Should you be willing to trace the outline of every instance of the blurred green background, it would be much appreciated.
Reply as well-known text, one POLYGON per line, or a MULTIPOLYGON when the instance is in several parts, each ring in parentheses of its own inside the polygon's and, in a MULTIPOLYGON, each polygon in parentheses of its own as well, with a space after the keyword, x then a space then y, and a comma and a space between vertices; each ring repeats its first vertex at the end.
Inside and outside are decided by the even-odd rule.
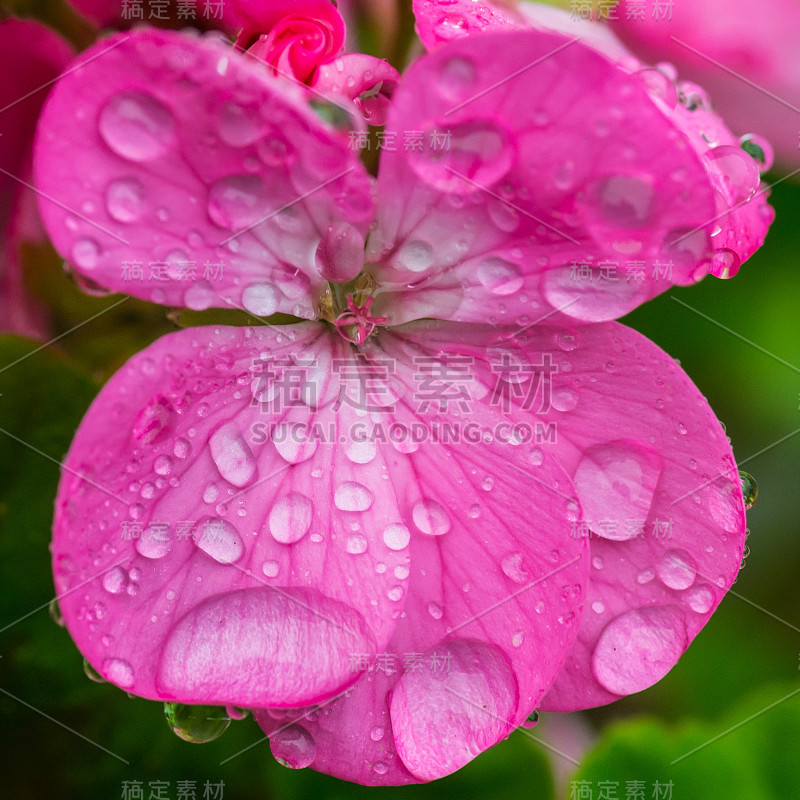
MULTIPOLYGON (((397 789, 365 789, 310 771, 288 771, 273 760, 258 726, 250 719, 234 723, 219 740, 203 745, 186 744, 167 728, 160 705, 132 698, 112 686, 89 681, 69 635, 50 618, 47 606, 53 595, 48 546, 58 467, 77 424, 102 381, 130 355, 175 326, 161 310, 130 299, 44 350, 13 337, 0 337, 0 709, 1 796, 12 798, 124 798, 126 781, 140 781, 141 797, 190 798, 215 798, 371 798, 479 797, 608 800, 800 797, 797 751, 800 747, 800 535, 797 512, 800 447, 800 285, 796 272, 800 259, 800 185, 780 181, 771 197, 778 216, 764 247, 729 282, 708 278, 693 289, 674 289, 633 313, 626 321, 679 360, 725 424, 739 462, 759 483, 759 500, 748 514, 750 555, 736 585, 678 665, 657 686, 605 708, 574 715, 544 715, 535 730, 517 732, 457 774, 430 785, 397 789)), ((118 301, 119 297, 86 297, 66 278, 54 253, 41 248, 25 252, 31 290, 51 308, 54 335, 68 330, 118 301)))

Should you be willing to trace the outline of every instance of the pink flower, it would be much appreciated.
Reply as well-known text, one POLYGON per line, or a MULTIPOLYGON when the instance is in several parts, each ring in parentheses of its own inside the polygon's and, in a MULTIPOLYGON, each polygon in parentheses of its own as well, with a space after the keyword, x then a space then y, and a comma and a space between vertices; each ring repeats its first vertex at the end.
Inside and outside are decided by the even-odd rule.
POLYGON ((538 707, 565 709, 601 704, 646 688, 666 674, 710 616, 737 574, 744 542, 744 502, 730 445, 707 403, 676 363, 643 337, 611 320, 674 284, 692 284, 717 264, 716 225, 732 255, 744 258, 760 243, 768 226, 763 193, 739 197, 701 149, 694 125, 607 58, 558 34, 514 30, 449 42, 413 64, 392 97, 378 178, 367 175, 347 134, 313 113, 305 90, 211 39, 140 30, 96 60, 91 49, 53 91, 38 134, 36 171, 45 221, 56 248, 84 275, 102 286, 173 306, 242 308, 257 318, 280 313, 310 320, 292 325, 192 328, 164 337, 136 356, 107 383, 81 424, 67 458, 56 505, 53 546, 55 579, 66 624, 85 657, 103 676, 129 691, 154 700, 253 707, 278 759, 370 785, 427 781, 450 773, 507 735, 538 707))
POLYGON ((0 240, 0 318, 3 330, 30 336, 39 336, 46 327, 44 312, 26 292, 18 247, 22 241, 39 241, 44 238, 29 191, 24 185, 30 181, 32 139, 40 109, 47 95, 47 88, 73 56, 70 47, 54 33, 38 23, 11 19, 0 23, 0 71, 4 76, 0 89, 0 240))
POLYGON ((618 6, 613 28, 636 53, 652 61, 665 59, 674 63, 681 72, 707 89, 716 109, 723 115, 733 130, 741 133, 754 132, 761 137, 753 146, 766 149, 767 166, 771 165, 772 147, 782 169, 787 170, 800 168, 800 151, 798 147, 798 115, 800 107, 800 68, 797 57, 797 43, 800 36, 800 6, 793 0, 738 0, 734 3, 724 0, 679 0, 671 5, 669 15, 657 12, 658 2, 633 3, 623 1, 618 6), (772 145, 764 147, 763 136, 772 145))

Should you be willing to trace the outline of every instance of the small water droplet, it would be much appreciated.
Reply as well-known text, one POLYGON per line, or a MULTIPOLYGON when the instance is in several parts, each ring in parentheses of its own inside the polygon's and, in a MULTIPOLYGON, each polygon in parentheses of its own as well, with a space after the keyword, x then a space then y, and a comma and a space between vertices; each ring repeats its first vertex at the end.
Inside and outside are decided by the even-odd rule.
POLYGON ((343 483, 336 487, 334 494, 334 503, 337 508, 342 511, 361 512, 368 510, 374 502, 374 495, 371 491, 361 484, 353 481, 343 483))
POLYGON ((91 665, 84 657, 83 662, 83 670, 85 675, 91 680, 96 683, 105 683, 106 681, 91 665))
POLYGON ((526 719, 522 724, 523 729, 530 729, 534 727, 538 724, 539 719, 539 715, 538 711, 534 710, 526 719))
POLYGON ((383 540, 385 544, 389 549, 397 551, 402 550, 408 546, 410 539, 410 533, 407 527, 400 523, 393 523, 386 526, 383 532, 383 540))
POLYGON ((242 555, 244 551, 244 544, 239 533, 231 523, 224 519, 217 517, 205 517, 198 524, 198 532, 195 536, 195 542, 197 547, 221 564, 230 564, 236 562, 242 555))
POLYGON ((139 219, 144 209, 146 192, 144 185, 141 181, 133 177, 125 177, 110 182, 105 193, 105 202, 107 211, 112 218, 120 222, 127 223, 133 222, 139 219))
POLYGON ((741 482, 745 508, 750 509, 755 503, 758 497, 758 487, 756 482, 752 475, 744 471, 740 471, 739 474, 741 482))
POLYGON ((292 492, 279 499, 271 508, 268 519, 269 530, 274 539, 280 543, 288 545, 296 543, 306 535, 311 526, 313 517, 313 504, 310 498, 300 492, 292 492))
POLYGON ((108 681, 113 683, 124 689, 127 689, 133 686, 135 681, 135 674, 133 669, 129 663, 123 659, 111 658, 104 661, 102 667, 102 672, 106 677, 108 681))

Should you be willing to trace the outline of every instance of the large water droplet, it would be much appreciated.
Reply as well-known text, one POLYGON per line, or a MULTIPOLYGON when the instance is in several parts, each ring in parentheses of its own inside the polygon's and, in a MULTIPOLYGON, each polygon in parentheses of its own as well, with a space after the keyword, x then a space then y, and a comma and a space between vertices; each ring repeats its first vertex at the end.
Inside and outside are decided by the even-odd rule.
POLYGON ((244 551, 244 544, 239 533, 231 523, 221 517, 205 517, 198 524, 198 532, 195 536, 196 546, 218 562, 222 564, 230 564, 236 562, 242 555, 244 551))
POLYGON ((656 485, 661 473, 661 459, 657 452, 631 440, 621 440, 590 447, 584 454, 575 473, 574 482, 585 517, 592 531, 605 538, 620 541, 631 539, 641 534, 650 509, 656 485))
POLYGON ((313 516, 313 503, 305 494, 294 492, 283 497, 277 501, 270 511, 268 522, 270 532, 275 540, 283 544, 292 544, 303 538, 311 527, 313 516))
POLYGON ((100 135, 111 150, 122 157, 132 161, 141 162, 151 160, 163 154, 174 141, 174 120, 171 112, 165 105, 150 94, 139 91, 130 91, 114 95, 106 104, 100 114, 98 123, 100 135))
POLYGON ((276 760, 283 766, 294 769, 299 769, 311 766, 316 756, 316 744, 310 733, 304 728, 296 723, 276 730, 269 738, 271 750, 276 760))
POLYGON ((765 138, 755 134, 746 134, 740 138, 740 147, 749 155, 753 158, 761 172, 769 171, 774 163, 774 152, 772 146, 765 138))
POLYGON ((392 692, 390 705, 391 719, 397 752, 405 765, 418 779, 429 781, 450 773, 469 762, 478 754, 510 733, 517 704, 517 682, 507 656, 497 647, 469 640, 452 640, 430 650, 422 656, 427 669, 405 671, 392 692))
POLYGON ((213 222, 224 228, 237 231, 255 224, 268 213, 268 201, 269 195, 261 178, 255 175, 231 175, 223 178, 214 183, 209 191, 208 204, 208 213, 213 222))
POLYGON ((535 710, 529 714, 525 721, 523 722, 521 727, 525 729, 531 729, 537 725, 539 721, 539 712, 535 710))
POLYGON ((300 463, 312 457, 316 451, 319 441, 312 433, 306 423, 282 423, 275 426, 272 435, 272 440, 277 451, 284 460, 291 464, 300 463))
POLYGON ((685 590, 693 584, 696 576, 696 563, 693 557, 683 549, 669 549, 663 556, 657 568, 658 576, 667 587, 676 590, 685 590))
POLYGON ((128 223, 138 220, 144 209, 146 191, 143 183, 135 177, 127 177, 112 181, 108 186, 105 193, 106 208, 110 216, 119 222, 128 223))
POLYGON ((360 483, 356 482, 346 482, 341 484, 336 488, 334 496, 334 503, 339 510, 346 511, 366 511, 371 507, 374 501, 374 496, 372 492, 360 483))
POLYGON ((592 655, 592 668, 596 679, 608 691, 618 695, 627 695, 647 688, 663 678, 677 661, 688 644, 685 620, 680 610, 672 606, 656 606, 631 610, 623 613, 609 622, 600 635, 592 655))
POLYGON ((708 613, 715 601, 715 596, 711 587, 707 584, 699 584, 686 592, 685 597, 687 602, 692 610, 697 613, 702 614, 708 613))
POLYGON ((220 737, 229 727, 231 720, 224 707, 201 705, 187 705, 175 703, 164 703, 164 712, 167 723, 176 735, 187 742, 196 743, 207 743, 220 737))
POLYGON ((443 506, 437 501, 432 499, 422 499, 415 504, 412 511, 412 518, 415 525, 422 533, 436 536, 445 534, 450 530, 451 522, 447 512, 443 506))
POLYGON ((209 442, 212 458, 221 476, 234 485, 241 488, 252 482, 255 478, 257 473, 257 465, 256 460, 251 450, 235 423, 229 422, 217 428, 211 436, 209 442))

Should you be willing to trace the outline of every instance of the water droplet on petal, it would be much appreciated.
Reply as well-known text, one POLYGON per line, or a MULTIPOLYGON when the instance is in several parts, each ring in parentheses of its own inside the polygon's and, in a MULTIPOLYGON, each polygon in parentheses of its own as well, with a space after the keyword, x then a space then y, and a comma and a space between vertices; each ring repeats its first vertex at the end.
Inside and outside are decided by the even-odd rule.
POLYGON ((261 124, 260 119, 253 109, 241 106, 232 102, 227 102, 220 108, 218 125, 220 137, 224 142, 234 147, 244 147, 256 141, 261 136, 261 124))
POLYGON ((310 733, 300 725, 291 724, 275 731, 269 738, 272 753, 276 760, 283 766, 294 769, 299 769, 311 766, 316 756, 316 744, 310 733))
POLYGON ((311 527, 313 516, 313 503, 305 494, 294 492, 280 498, 270 510, 268 521, 269 530, 275 540, 283 544, 292 544, 303 538, 311 527))
POLYGON ((608 691, 618 695, 627 695, 647 688, 663 678, 683 653, 688 643, 684 616, 678 608, 670 606, 632 609, 614 618, 603 630, 596 644, 592 657, 592 670, 597 681, 608 691))
POLYGON ((443 610, 440 605, 434 602, 430 602, 428 605, 428 611, 431 617, 437 620, 441 619, 443 615, 443 610))
POLYGON ((600 536, 616 541, 628 540, 639 535, 648 516, 656 485, 661 473, 661 459, 657 452, 631 440, 621 440, 594 446, 585 451, 574 476, 574 482, 583 511, 590 528, 600 536), (641 521, 641 525, 629 524, 631 520, 641 521))
POLYGON ((190 442, 186 439, 182 438, 178 438, 174 445, 173 452, 175 456, 180 459, 184 459, 191 455, 192 447, 190 442))
POLYGON ((106 681, 91 665, 84 657, 83 662, 83 671, 86 676, 92 681, 96 683, 105 683, 106 681))
POLYGON ((278 292, 274 286, 266 283, 256 283, 250 285, 245 288, 242 294, 242 304, 245 309, 256 316, 263 317, 267 317, 275 313, 278 308, 278 292))
POLYGON ((434 258, 434 252, 432 246, 427 242, 419 240, 412 240, 404 243, 395 257, 394 264, 399 267, 404 268, 412 272, 421 272, 427 269, 433 264, 434 258))
POLYGON ((140 162, 151 160, 163 154, 174 140, 174 120, 169 108, 150 94, 139 91, 117 93, 109 100, 101 111, 98 124, 101 137, 113 152, 131 161, 140 162))
POLYGON ((279 573, 279 565, 277 561, 270 560, 265 562, 262 566, 262 571, 266 577, 271 578, 275 578, 279 573))
POLYGON ((195 542, 197 547, 221 564, 230 564, 236 562, 242 555, 244 551, 244 544, 240 535, 234 526, 226 520, 218 517, 205 517, 198 524, 199 533, 195 534, 195 542))
POLYGON ((710 270, 711 274, 720 279, 729 279, 733 277, 738 273, 741 263, 739 256, 736 252, 727 248, 718 248, 712 254, 711 259, 710 270))
POLYGON ((687 551, 680 549, 670 549, 663 556, 657 568, 658 576, 667 587, 676 590, 682 590, 691 586, 694 582, 696 575, 696 564, 694 559, 687 551))
POLYGON ((486 290, 493 294, 502 296, 512 294, 518 291, 523 285, 523 278, 520 268, 516 265, 503 259, 491 256, 480 263, 477 271, 478 279, 486 290))
POLYGON ((356 535, 348 536, 345 548, 348 553, 355 555, 359 555, 365 553, 368 548, 368 543, 366 538, 359 534, 354 534, 356 535))
POLYGON ((521 727, 525 729, 530 729, 534 727, 538 724, 539 719, 539 715, 538 711, 534 711, 530 713, 524 722, 523 722, 521 727))
POLYGON ((742 203, 752 196, 759 186, 760 178, 758 166, 751 156, 738 147, 723 145, 709 150, 706 154, 706 161, 711 166, 710 174, 713 181, 731 204, 742 203))
POLYGON ((142 532, 140 537, 135 540, 135 548, 140 555, 149 559, 159 559, 167 555, 171 548, 172 542, 172 538, 169 526, 156 523, 149 526, 142 532))
POLYGON ((444 776, 463 766, 484 750, 509 734, 515 726, 513 721, 518 701, 518 685, 507 655, 496 646, 469 640, 450 640, 429 650, 423 657, 426 669, 405 671, 393 689, 390 704, 391 719, 397 753, 407 768, 420 780, 428 781, 444 776), (447 668, 437 668, 446 661, 447 668))
POLYGON ((769 171, 774 163, 774 152, 772 146, 765 138, 755 134, 746 134, 740 138, 740 146, 746 153, 752 157, 757 164, 761 172, 769 171))
POLYGON ((57 598, 53 598, 48 605, 48 612, 51 619, 60 627, 64 627, 64 620, 59 607, 57 598))
POLYGON ((393 523, 386 526, 383 532, 383 540, 387 547, 396 551, 402 550, 407 547, 410 541, 410 533, 407 527, 400 523, 393 523))
POLYGON ((212 221, 223 228, 237 231, 255 224, 268 213, 268 202, 269 194, 261 178, 255 175, 230 175, 219 180, 210 187, 208 199, 208 213, 212 221))
POLYGON ((382 740, 385 734, 384 727, 376 726, 371 729, 370 734, 371 739, 376 742, 382 740))
POLYGON ((353 481, 340 484, 336 489, 334 495, 334 503, 337 508, 342 511, 349 511, 358 512, 368 510, 372 505, 374 501, 374 494, 362 484, 353 481))
POLYGON ((246 486, 255 479, 257 472, 256 460, 250 448, 235 423, 229 422, 216 429, 209 439, 209 444, 212 458, 220 474, 223 478, 239 488, 246 486))
POLYGON ((125 660, 114 658, 109 658, 104 661, 102 667, 102 672, 106 677, 108 681, 124 689, 132 687, 135 681, 135 674, 131 665, 125 660))
MULTIPOLYGON (((447 121, 433 127, 438 131, 447 130, 449 135, 448 145, 437 148, 432 146, 409 152, 409 161, 413 170, 422 181, 442 191, 458 194, 471 194, 494 184, 505 176, 515 159, 515 149, 509 133, 491 118, 478 118, 466 122, 451 124, 447 121)), ((431 142, 434 129, 426 131, 425 141, 431 142)))
POLYGON ((708 613, 712 607, 715 601, 715 596, 711 587, 707 584, 700 584, 689 589, 685 595, 686 600, 692 610, 697 613, 702 614, 708 613))
POLYGON ((134 422, 132 432, 135 439, 144 444, 155 443, 165 438, 174 428, 177 416, 173 406, 163 395, 156 395, 138 415, 134 422))
POLYGON ((164 712, 167 723, 176 735, 187 742, 196 743, 205 743, 215 740, 225 732, 230 724, 231 720, 224 707, 201 705, 187 705, 175 703, 164 703, 164 712))
POLYGON ((81 238, 74 243, 71 250, 71 259, 75 266, 88 270, 94 269, 98 263, 100 255, 100 248, 98 244, 95 240, 88 238, 81 238))
POLYGON ((516 583, 520 584, 524 583, 531 577, 522 565, 522 557, 521 553, 511 553, 502 558, 501 563, 501 567, 504 574, 516 583))
POLYGON ((417 528, 424 534, 438 536, 446 533, 450 530, 451 522, 446 510, 438 501, 431 499, 422 499, 416 503, 412 511, 412 519, 417 528))
POLYGON ((139 219, 144 209, 146 192, 144 184, 135 177, 119 178, 109 184, 105 193, 105 202, 107 211, 112 218, 120 222, 127 223, 134 222, 139 219))

